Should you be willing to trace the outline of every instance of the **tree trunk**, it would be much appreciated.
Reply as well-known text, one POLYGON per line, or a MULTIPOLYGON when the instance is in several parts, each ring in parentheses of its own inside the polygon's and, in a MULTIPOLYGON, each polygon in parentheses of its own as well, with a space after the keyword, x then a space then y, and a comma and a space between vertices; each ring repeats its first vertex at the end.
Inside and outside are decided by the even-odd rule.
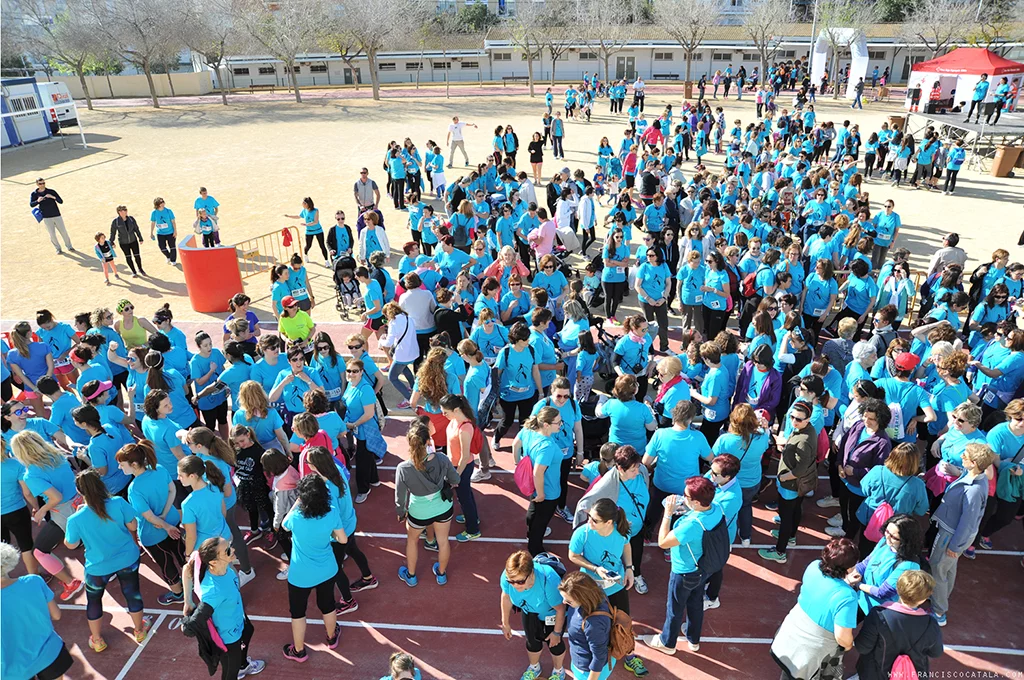
POLYGON ((110 98, 114 98, 113 90, 112 87, 112 83, 110 77, 109 69, 104 68, 104 73, 106 80, 108 84, 108 88, 110 93, 110 98))
POLYGON ((416 72, 416 90, 420 89, 420 82, 422 69, 425 59, 425 52, 421 45, 421 49, 419 63, 419 67, 416 72))
POLYGON ((833 89, 832 98, 836 101, 839 97, 839 89, 838 54, 839 54, 837 49, 833 49, 833 57, 834 57, 830 76, 830 80, 833 85, 833 89))
POLYGON ((534 78, 532 62, 532 52, 527 48, 527 58, 528 80, 530 94, 531 98, 535 96, 534 82, 534 78))
POLYGON ((380 101, 380 94, 379 79, 376 67, 376 50, 367 50, 368 66, 370 73, 372 89, 373 92, 372 97, 375 101, 380 101))
POLYGON ((690 82, 691 78, 692 56, 693 52, 687 49, 686 54, 686 61, 685 78, 684 82, 690 82))
POLYGON ((174 88, 173 81, 171 77, 171 72, 169 64, 165 62, 164 66, 166 75, 168 79, 171 96, 176 96, 174 88))
POLYGON ((156 90, 154 79, 153 79, 149 61, 147 59, 143 64, 143 68, 147 81, 149 87, 154 108, 161 108, 156 90))
POLYGON ((552 89, 555 85, 556 65, 557 57, 556 53, 552 53, 552 61, 551 59, 552 66, 551 79, 551 83, 552 89))
POLYGON ((290 65, 290 79, 294 92, 297 104, 302 102, 302 101, 296 74, 296 68, 293 61, 288 65, 290 65))
POLYGON ((229 104, 226 96, 227 92, 221 73, 219 63, 217 64, 210 64, 214 69, 217 76, 218 91, 219 89, 222 99, 222 104, 226 106, 229 104))
POLYGON ((606 86, 609 87, 611 86, 610 68, 610 55, 606 52, 604 56, 605 78, 606 86))
POLYGON ((442 54, 443 64, 445 65, 444 72, 445 92, 446 98, 450 98, 450 67, 451 65, 447 58, 446 49, 442 49, 442 54))
POLYGON ((76 69, 85 97, 88 110, 93 110, 93 106, 92 99, 90 95, 85 77, 85 71, 81 64, 79 64, 76 69))

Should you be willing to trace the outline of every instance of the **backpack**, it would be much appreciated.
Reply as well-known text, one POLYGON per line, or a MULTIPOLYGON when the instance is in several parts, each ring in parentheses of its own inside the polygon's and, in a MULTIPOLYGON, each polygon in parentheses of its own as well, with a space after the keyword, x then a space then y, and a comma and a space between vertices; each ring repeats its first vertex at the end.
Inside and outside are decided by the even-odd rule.
POLYGON ((533 558, 534 563, 540 565, 548 566, 557 574, 560 579, 564 577, 567 572, 566 568, 558 556, 550 552, 541 552, 533 558))
POLYGON ((970 284, 970 288, 968 293, 970 300, 970 308, 973 310, 982 300, 984 296, 984 280, 989 271, 991 264, 987 263, 978 266, 972 273, 969 280, 970 284))
POLYGON ((890 670, 889 675, 890 680, 912 680, 919 677, 918 672, 909 656, 905 654, 897 656, 890 670))
POLYGON ((596 274, 602 271, 604 267, 604 259, 602 253, 598 253, 598 254, 594 256, 590 262, 590 265, 593 269, 596 274))
MULTIPOLYGON (((695 518, 704 530, 702 537, 702 556, 696 560, 698 568, 705 578, 717 573, 723 569, 730 553, 730 543, 727 523, 724 516, 710 531, 703 523, 699 517, 695 518)), ((692 558, 695 557, 691 549, 687 546, 692 558)))
POLYGON ((609 638, 609 654, 613 659, 620 661, 634 652, 635 648, 635 640, 633 630, 633 623, 629 614, 622 610, 609 605, 610 612, 599 610, 592 612, 590 616, 584 618, 583 625, 585 630, 587 619, 593 616, 605 616, 611 619, 611 628, 609 638))
POLYGON ((514 472, 514 480, 517 487, 524 496, 531 497, 536 493, 536 488, 534 483, 533 464, 529 456, 524 453, 522 457, 516 465, 514 472))
MULTIPOLYGON (((864 535, 868 540, 878 543, 883 537, 882 530, 888 520, 895 514, 895 510, 887 501, 883 501, 874 511, 864 529, 864 535)), ((912 477, 904 481, 896 495, 900 494, 899 493, 912 477)))
POLYGON ((890 424, 886 429, 886 433, 893 441, 901 440, 906 436, 905 429, 905 421, 901 406, 897 401, 887 404, 891 412, 890 424))
POLYGON ((821 432, 818 433, 818 453, 814 458, 817 462, 822 463, 828 457, 828 453, 832 447, 832 440, 828 438, 828 432, 825 431, 825 428, 821 428, 821 432))

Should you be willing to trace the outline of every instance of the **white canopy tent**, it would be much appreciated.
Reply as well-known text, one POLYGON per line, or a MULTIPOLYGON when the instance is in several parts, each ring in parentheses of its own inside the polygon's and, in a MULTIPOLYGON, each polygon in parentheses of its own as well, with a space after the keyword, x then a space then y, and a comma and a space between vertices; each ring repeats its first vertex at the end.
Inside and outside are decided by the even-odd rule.
MULTIPOLYGON (((855 86, 859 78, 866 77, 869 60, 865 34, 861 30, 850 28, 825 29, 819 33, 812 50, 811 82, 818 83, 825 72, 830 51, 833 41, 848 46, 851 54, 849 78, 845 97, 851 100, 855 99, 855 86)), ((838 53, 831 56, 838 61, 838 53)))

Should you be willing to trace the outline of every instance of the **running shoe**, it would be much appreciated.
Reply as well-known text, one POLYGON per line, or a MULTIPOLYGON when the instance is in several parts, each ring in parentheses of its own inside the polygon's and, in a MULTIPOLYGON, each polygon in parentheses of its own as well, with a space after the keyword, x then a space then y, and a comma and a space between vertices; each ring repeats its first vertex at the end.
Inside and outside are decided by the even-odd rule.
POLYGON ((339 616, 357 611, 359 607, 358 603, 354 598, 347 602, 341 601, 337 604, 335 614, 339 616))
POLYGON ((335 632, 333 636, 326 637, 326 645, 328 649, 334 649, 338 646, 340 639, 341 626, 336 624, 335 628, 335 632))
POLYGON ((648 585, 645 579, 642 575, 636 575, 634 583, 634 588, 638 594, 643 595, 648 592, 648 585))
POLYGON ((471 477, 471 482, 480 482, 485 481, 491 479, 491 473, 478 468, 473 473, 471 477))
POLYGON ((656 634, 639 636, 637 639, 650 648, 668 655, 674 655, 677 649, 668 647, 662 642, 660 635, 656 634))
POLYGON ((936 620, 937 624, 941 627, 946 626, 947 622, 947 618, 945 614, 939 614, 933 613, 933 615, 936 620))
POLYGON ((266 662, 262 660, 253 660, 247 657, 247 666, 239 671, 237 677, 240 679, 246 677, 246 676, 257 675, 263 671, 266 666, 266 662))
POLYGON ((246 545, 251 545, 260 539, 265 533, 260 529, 246 531, 243 535, 243 539, 246 545))
POLYGON ((404 565, 399 568, 398 573, 399 578, 410 587, 416 587, 418 584, 418 580, 416 576, 409 573, 408 568, 404 565))
POLYGON ((762 549, 758 551, 758 555, 763 559, 776 562, 784 565, 788 559, 786 553, 780 553, 773 549, 762 549))
POLYGON ((276 575, 276 580, 282 581, 286 581, 288 578, 289 572, 288 568, 283 569, 285 570, 279 571, 276 575))
POLYGON ((706 611, 713 609, 716 609, 720 607, 720 600, 717 598, 712 600, 705 596, 703 603, 703 610, 706 611))
POLYGON ((61 601, 66 602, 70 600, 84 588, 84 584, 82 580, 74 579, 69 583, 64 585, 61 594, 58 596, 61 601))
POLYGON ((283 650, 283 654, 286 659, 294 661, 298 663, 305 663, 308 659, 307 651, 304 648, 301 652, 296 650, 293 645, 289 643, 284 646, 283 650))
POLYGON ((842 514, 836 514, 828 519, 827 522, 828 526, 835 527, 841 527, 843 523, 842 514))
MULTIPOLYGON (((787 540, 788 545, 795 546, 797 542, 795 535, 787 540)), ((779 537, 779 531, 781 531, 777 529, 771 531, 771 536, 776 539, 779 537)))
POLYGON ((439 552, 438 542, 434 541, 424 540, 424 548, 429 551, 434 552, 439 552))
POLYGON ((406 400, 402 400, 396 404, 396 408, 399 409, 407 409, 411 407, 410 402, 406 400))
POLYGON ((174 593, 170 591, 156 598, 158 603, 163 606, 168 606, 176 604, 182 604, 184 601, 184 597, 183 593, 174 593))
POLYGON ((825 529, 825 533, 830 536, 836 538, 842 538, 846 536, 846 532, 841 527, 827 526, 825 529))
POLYGON ((154 621, 153 616, 144 616, 142 629, 133 632, 135 640, 138 644, 142 644, 148 636, 152 628, 154 621))
POLYGON ((993 544, 991 539, 986 537, 981 537, 978 542, 978 547, 979 547, 985 550, 993 550, 993 544))
POLYGON ((254 569, 250 568, 249 572, 239 572, 238 576, 239 578, 239 588, 243 587, 254 579, 256 575, 254 569))
POLYGON ((464 514, 458 514, 454 516, 454 521, 459 524, 463 524, 463 526, 466 522, 464 514))
POLYGON ((519 680, 540 680, 540 666, 530 666, 524 672, 519 680))
POLYGON ((350 584, 350 590, 354 593, 377 588, 379 584, 376 578, 372 575, 368 577, 363 577, 355 581, 350 584))
POLYGON ((369 495, 368 491, 367 493, 357 494, 354 500, 356 504, 361 504, 365 502, 369 495))
POLYGON ((964 551, 963 556, 967 559, 974 560, 976 557, 976 550, 974 546, 970 546, 964 551))
POLYGON ((432 570, 436 578, 437 583, 439 586, 443 586, 447 584, 448 578, 446 573, 441 573, 439 563, 434 563, 432 570))
POLYGON ((561 509, 556 511, 556 515, 562 519, 567 523, 572 524, 574 520, 573 514, 566 508, 561 509))
POLYGON ((278 545, 278 540, 276 534, 272 531, 264 531, 264 539, 266 544, 265 549, 269 551, 275 549, 278 545))
POLYGON ((458 543, 465 543, 470 541, 475 540, 481 537, 481 533, 479 532, 471 533, 467 531, 463 531, 458 534, 455 538, 458 543))
POLYGON ((764 507, 768 510, 773 511, 778 511, 778 502, 766 502, 764 507))
POLYGON ((625 658, 623 663, 626 669, 632 673, 637 677, 643 677, 649 674, 649 670, 645 666, 641 658, 634 655, 625 658))

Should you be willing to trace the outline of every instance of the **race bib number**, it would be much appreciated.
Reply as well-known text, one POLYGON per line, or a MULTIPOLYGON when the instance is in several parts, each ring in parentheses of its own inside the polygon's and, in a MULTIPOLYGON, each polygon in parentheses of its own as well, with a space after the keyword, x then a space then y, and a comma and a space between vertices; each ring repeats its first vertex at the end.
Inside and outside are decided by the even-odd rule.
POLYGON ((55 368, 61 368, 66 367, 71 365, 71 360, 66 357, 61 359, 56 359, 54 363, 55 368))
POLYGON ((298 299, 304 299, 308 298, 307 288, 303 287, 298 287, 291 291, 292 296, 298 299))
POLYGON ((698 295, 694 297, 695 303, 696 304, 701 304, 703 301, 703 295, 698 295))
POLYGON ((333 389, 326 390, 326 395, 329 400, 335 400, 339 399, 342 395, 342 387, 332 388, 333 389))
POLYGON ((616 267, 615 270, 617 274, 624 274, 625 272, 625 268, 623 267, 616 267))
POLYGON ((545 625, 548 626, 554 626, 556 623, 556 615, 551 615, 546 617, 545 618, 545 625))
POLYGON ((812 311, 812 315, 818 317, 825 313, 825 310, 820 308, 814 308, 812 311))

